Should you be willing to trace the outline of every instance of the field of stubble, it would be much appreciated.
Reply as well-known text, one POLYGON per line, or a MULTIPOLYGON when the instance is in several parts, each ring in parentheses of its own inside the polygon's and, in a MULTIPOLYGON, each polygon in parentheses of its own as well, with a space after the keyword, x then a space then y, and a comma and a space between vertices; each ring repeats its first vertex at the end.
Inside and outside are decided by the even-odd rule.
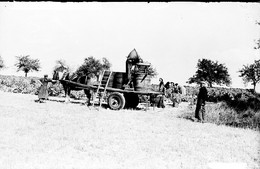
POLYGON ((237 168, 258 168, 260 161, 260 135, 257 131, 234 128, 206 123, 202 124, 183 119, 177 118, 180 113, 185 110, 187 104, 182 104, 177 108, 173 108, 169 107, 164 109, 152 108, 146 111, 142 110, 128 110, 114 111, 103 108, 99 109, 82 105, 78 103, 73 103, 67 104, 57 101, 53 98, 45 103, 36 103, 37 96, 33 95, 19 94, 0 92, 0 168, 7 169, 167 169, 194 169, 237 168))

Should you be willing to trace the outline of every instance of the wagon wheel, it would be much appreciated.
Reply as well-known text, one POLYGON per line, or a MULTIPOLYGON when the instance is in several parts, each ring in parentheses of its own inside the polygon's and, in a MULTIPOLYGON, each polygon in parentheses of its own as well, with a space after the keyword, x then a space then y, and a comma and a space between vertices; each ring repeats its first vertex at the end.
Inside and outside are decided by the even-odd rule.
POLYGON ((123 108, 124 108, 125 104, 125 99, 123 95, 117 92, 113 92, 115 93, 111 93, 108 98, 107 100, 108 104, 109 107, 113 110, 119 110, 123 108))
POLYGON ((125 106, 125 108, 135 108, 137 107, 139 103, 139 99, 138 94, 134 93, 125 93, 124 96, 126 101, 125 106))

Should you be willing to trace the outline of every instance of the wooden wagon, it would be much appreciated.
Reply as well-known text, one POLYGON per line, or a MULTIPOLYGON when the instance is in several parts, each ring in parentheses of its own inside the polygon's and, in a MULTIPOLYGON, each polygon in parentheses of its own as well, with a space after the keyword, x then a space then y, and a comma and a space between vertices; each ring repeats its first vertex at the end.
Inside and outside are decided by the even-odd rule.
POLYGON ((60 80, 67 84, 65 85, 70 85, 79 89, 89 89, 94 91, 93 100, 93 106, 97 96, 100 96, 99 101, 100 107, 105 96, 107 97, 106 101, 110 109, 115 110, 119 110, 125 108, 136 108, 140 102, 140 96, 145 95, 147 96, 146 103, 149 104, 150 102, 151 96, 157 96, 163 93, 160 92, 152 91, 150 82, 151 78, 144 73, 138 73, 133 76, 133 80, 134 88, 125 88, 124 86, 126 77, 126 73, 122 72, 104 71, 101 76, 101 79, 97 85, 88 85, 67 80, 60 80))

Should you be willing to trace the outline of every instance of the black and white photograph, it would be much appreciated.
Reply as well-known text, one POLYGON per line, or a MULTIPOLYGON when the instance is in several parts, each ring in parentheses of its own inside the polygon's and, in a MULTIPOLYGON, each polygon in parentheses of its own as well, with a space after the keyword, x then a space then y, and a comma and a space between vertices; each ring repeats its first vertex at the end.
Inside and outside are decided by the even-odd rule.
POLYGON ((260 3, 254 2, 194 2, 190 1, 168 2, 43 2, 4 2, 0 3, 0 169, 235 169, 260 169, 260 3))

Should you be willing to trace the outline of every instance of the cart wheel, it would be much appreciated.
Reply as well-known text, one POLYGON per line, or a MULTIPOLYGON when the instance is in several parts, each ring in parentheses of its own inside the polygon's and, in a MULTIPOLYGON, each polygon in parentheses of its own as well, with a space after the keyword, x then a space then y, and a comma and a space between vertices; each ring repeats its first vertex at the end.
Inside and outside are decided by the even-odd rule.
POLYGON ((108 106, 113 110, 119 110, 123 108, 124 108, 125 104, 125 99, 123 95, 117 92, 113 92, 115 93, 111 93, 108 98, 107 103, 108 101, 108 106))
POLYGON ((125 108, 135 108, 137 107, 139 103, 139 99, 138 94, 132 93, 125 93, 124 96, 126 101, 125 106, 125 108))

